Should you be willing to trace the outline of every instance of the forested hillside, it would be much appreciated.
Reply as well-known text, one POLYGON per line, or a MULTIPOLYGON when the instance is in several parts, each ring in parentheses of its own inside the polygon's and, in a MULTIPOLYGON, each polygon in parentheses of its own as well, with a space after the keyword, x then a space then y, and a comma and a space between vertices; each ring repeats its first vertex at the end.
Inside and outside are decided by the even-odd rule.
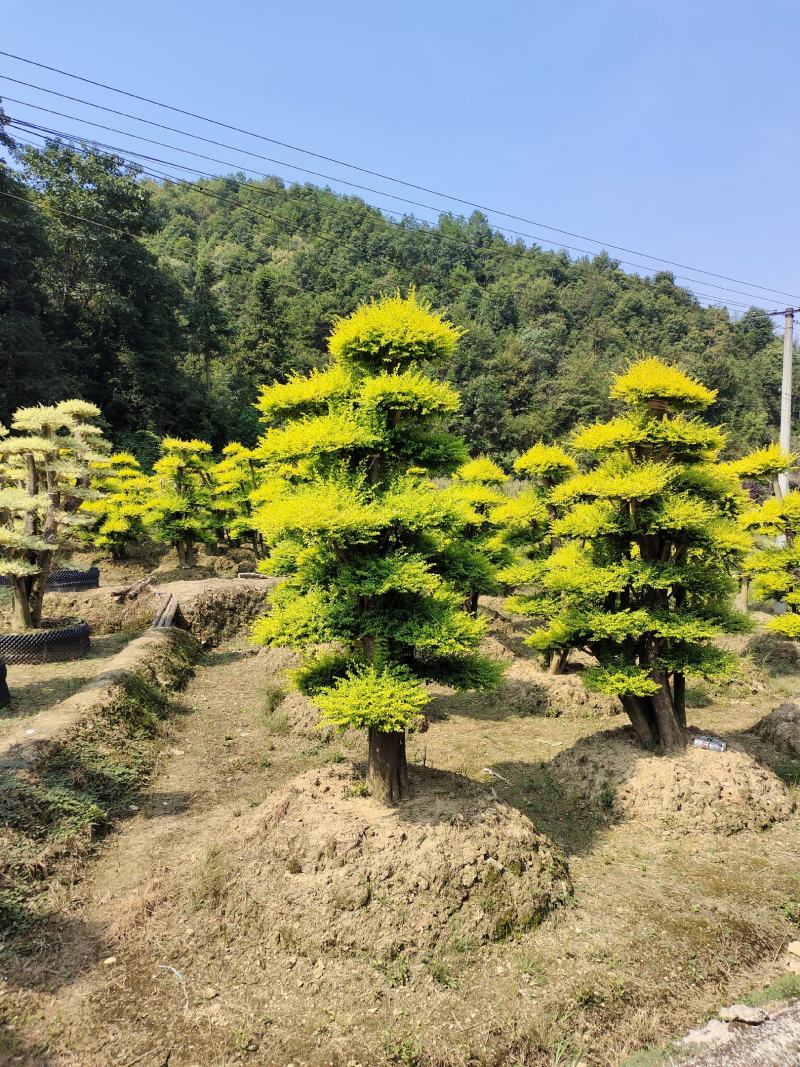
POLYGON ((5 137, 6 152, 17 164, 0 170, 0 423, 19 405, 79 396, 97 403, 109 421, 111 438, 149 460, 156 437, 166 433, 209 438, 216 446, 234 437, 249 443, 258 431, 251 405, 258 385, 312 366, 321 358, 335 314, 346 314, 366 297, 412 285, 467 332, 446 375, 462 393, 463 409, 458 428, 472 447, 507 461, 539 437, 557 441, 578 421, 606 415, 609 378, 633 355, 650 352, 677 362, 720 392, 713 419, 729 423, 737 449, 766 441, 778 422, 781 346, 765 313, 751 309, 736 321, 724 310, 703 307, 666 272, 647 278, 625 273, 607 254, 583 259, 507 241, 477 212, 468 219, 442 216, 437 226, 393 222, 363 201, 307 185, 247 181, 243 175, 188 184, 162 184, 137 173, 112 155, 86 154, 54 143, 42 150, 14 144, 5 137))

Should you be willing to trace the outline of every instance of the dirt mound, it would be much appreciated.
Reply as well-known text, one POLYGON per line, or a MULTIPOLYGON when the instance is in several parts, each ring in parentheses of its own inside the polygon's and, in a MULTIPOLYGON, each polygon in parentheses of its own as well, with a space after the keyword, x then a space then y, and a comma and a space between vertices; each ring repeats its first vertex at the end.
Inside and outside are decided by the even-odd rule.
POLYGON ((248 624, 267 610, 267 597, 275 582, 264 581, 240 581, 230 588, 210 589, 206 587, 193 596, 189 587, 189 598, 185 599, 175 587, 181 583, 168 587, 178 595, 182 620, 203 649, 214 647, 226 638, 236 635, 242 627, 248 624))
POLYGON ((303 658, 300 652, 288 648, 264 646, 257 650, 259 663, 267 671, 278 679, 284 677, 287 672, 299 666, 303 658))
POLYGON ((783 638, 777 634, 768 632, 754 635, 747 643, 744 650, 763 669, 775 674, 800 674, 800 643, 783 638))
POLYGON ((310 732, 316 729, 320 721, 320 713, 318 708, 312 703, 311 699, 295 689, 291 689, 275 710, 276 715, 284 715, 292 728, 301 732, 310 732))
MULTIPOLYGON (((154 592, 147 590, 135 600, 122 602, 112 596, 108 589, 101 588, 78 592, 47 592, 44 603, 45 624, 50 625, 67 625, 77 618, 87 622, 93 635, 140 631, 148 627, 160 603, 154 592)), ((6 612, 0 619, 0 630, 10 630, 10 615, 6 612)))
POLYGON ((753 727, 752 732, 762 740, 768 742, 785 751, 793 757, 800 758, 800 705, 792 703, 783 703, 753 727))
POLYGON ((553 773, 563 786, 587 805, 604 813, 610 819, 631 819, 660 823, 665 830, 677 833, 695 832, 734 833, 746 829, 759 830, 788 817, 794 809, 794 803, 782 782, 767 768, 759 764, 744 752, 730 749, 723 753, 691 748, 675 757, 659 756, 642 750, 626 730, 601 733, 580 741, 571 749, 557 756, 550 765, 553 773))
POLYGON ((522 714, 558 716, 562 714, 570 714, 582 716, 607 716, 619 714, 620 710, 619 702, 614 698, 590 692, 578 674, 550 675, 530 660, 516 659, 507 671, 503 688, 503 699, 514 712, 522 714))
POLYGON ((243 834, 240 821, 223 861, 226 874, 222 911, 258 928, 249 935, 307 953, 360 954, 389 960, 402 952, 417 953, 459 937, 488 942, 532 927, 571 894, 571 881, 565 861, 548 838, 537 832, 529 819, 472 781, 453 774, 420 770, 413 773, 414 796, 397 809, 389 809, 364 796, 352 766, 343 765, 300 775, 250 816, 250 824, 243 834))

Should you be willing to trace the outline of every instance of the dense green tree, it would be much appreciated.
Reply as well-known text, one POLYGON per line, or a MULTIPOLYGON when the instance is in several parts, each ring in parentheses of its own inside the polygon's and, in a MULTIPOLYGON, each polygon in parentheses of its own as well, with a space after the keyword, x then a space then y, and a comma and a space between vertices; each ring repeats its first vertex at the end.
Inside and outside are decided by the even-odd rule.
MULTIPOLYGON (((502 540, 516 556, 498 575, 499 580, 515 594, 507 601, 508 609, 523 616, 536 617, 548 610, 547 597, 539 586, 543 566, 557 543, 552 534, 552 524, 556 517, 553 494, 557 486, 577 470, 575 461, 563 448, 539 442, 517 459, 514 464, 515 472, 525 480, 521 490, 494 510, 493 519, 500 527, 502 540)), ((545 658, 552 674, 563 672, 571 647, 566 644, 556 650, 548 649, 545 658)))
POLYGON ((97 496, 82 503, 82 511, 92 517, 92 527, 86 531, 86 537, 99 548, 106 549, 113 560, 122 560, 126 558, 128 546, 136 543, 144 536, 143 516, 144 504, 150 484, 135 456, 130 453, 118 452, 97 459, 91 463, 92 482, 97 491, 97 496))
POLYGON ((443 215, 435 226, 408 219, 397 225, 362 200, 306 185, 286 186, 275 178, 253 183, 241 175, 177 185, 146 180, 115 157, 53 144, 43 150, 23 149, 19 175, 3 167, 0 180, 26 190, 27 202, 0 197, 13 273, 0 274, 0 354, 9 366, 0 390, 15 389, 0 412, 7 420, 15 402, 52 402, 65 394, 84 395, 101 406, 119 446, 138 449, 135 432, 206 437, 219 449, 231 436, 251 447, 258 427, 249 414, 257 385, 322 365, 333 318, 381 292, 412 284, 467 331, 453 360, 438 371, 460 391, 463 405, 453 424, 473 454, 484 452, 508 466, 532 439, 562 440, 577 422, 606 418, 613 412, 607 394, 612 377, 643 350, 652 352, 709 382, 718 391, 717 414, 731 429, 729 449, 737 453, 767 442, 777 419, 780 391, 780 347, 765 313, 752 309, 735 322, 725 309, 704 308, 665 271, 648 278, 628 274, 606 253, 584 260, 505 240, 478 211, 467 219, 443 215), (46 379, 33 373, 41 356, 52 371, 46 379), (196 389, 199 376, 210 388, 196 389))
POLYGON ((297 675, 300 688, 314 698, 326 723, 369 730, 368 783, 374 796, 396 804, 407 791, 405 732, 416 727, 429 698, 421 681, 434 678, 464 688, 493 685, 498 676, 496 666, 477 655, 485 623, 466 612, 463 588, 457 586, 472 558, 464 534, 483 520, 467 501, 437 489, 427 475, 450 473, 467 459, 463 447, 442 425, 458 407, 457 393, 425 372, 452 359, 460 332, 411 295, 407 300, 398 295, 365 305, 336 324, 330 337, 330 364, 325 370, 265 388, 259 405, 268 428, 256 449, 261 461, 275 468, 294 468, 282 489, 276 484, 255 513, 255 524, 270 547, 294 541, 293 572, 274 594, 271 613, 257 622, 254 632, 257 641, 300 648, 336 641, 338 653, 309 659, 297 675))
POLYGON ((214 540, 215 520, 213 509, 213 485, 209 467, 211 444, 196 439, 188 440, 165 438, 161 445, 162 455, 154 465, 150 491, 145 497, 142 518, 145 525, 156 538, 169 543, 175 548, 179 567, 184 568, 193 566, 196 560, 196 545, 200 542, 210 542, 214 540))
POLYGON ((798 456, 783 454, 778 445, 774 444, 757 451, 731 464, 731 469, 741 478, 770 487, 771 496, 745 511, 741 518, 742 527, 757 538, 752 550, 744 560, 743 577, 750 585, 749 591, 756 599, 780 601, 785 607, 787 612, 768 622, 767 628, 786 637, 800 640, 800 502, 800 491, 793 489, 784 494, 778 477, 797 464, 798 456))
POLYGON ((714 636, 737 623, 729 607, 735 585, 732 577, 749 542, 736 521, 746 501, 735 473, 716 462, 726 442, 723 432, 696 417, 715 400, 713 391, 653 357, 637 363, 613 381, 612 396, 624 405, 625 414, 577 432, 574 447, 593 459, 593 466, 563 481, 552 493, 551 501, 563 510, 550 529, 561 541, 539 570, 538 579, 543 592, 538 603, 547 623, 528 638, 533 647, 551 652, 570 647, 582 648, 594 656, 598 664, 583 674, 588 686, 601 692, 618 695, 641 743, 675 751, 686 744, 685 681, 687 673, 716 678, 729 672, 735 660, 714 645, 714 636))
POLYGON ((221 356, 225 349, 226 321, 215 290, 215 280, 213 268, 207 261, 201 261, 196 270, 188 304, 188 331, 190 352, 198 357, 201 364, 206 390, 211 391, 212 362, 221 356))
POLYGON ((253 383, 269 383, 284 379, 292 368, 289 359, 287 344, 287 329, 280 306, 278 287, 271 268, 261 264, 254 270, 237 325, 236 338, 236 359, 239 367, 253 383))
MULTIPOLYGON (((65 385, 54 372, 43 376, 40 369, 46 364, 52 368, 52 356, 43 327, 42 317, 46 301, 40 285, 39 264, 49 254, 44 221, 32 202, 27 187, 6 163, 0 160, 0 420, 8 421, 13 411, 24 404, 53 401, 65 385)), ((5 115, 0 107, 0 146, 11 154, 13 143, 5 132, 5 115)))

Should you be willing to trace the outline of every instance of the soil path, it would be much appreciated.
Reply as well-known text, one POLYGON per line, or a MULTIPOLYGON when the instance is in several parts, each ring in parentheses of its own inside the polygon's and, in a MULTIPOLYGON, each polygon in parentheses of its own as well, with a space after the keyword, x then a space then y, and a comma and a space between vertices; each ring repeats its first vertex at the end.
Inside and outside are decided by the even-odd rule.
MULTIPOLYGON (((68 919, 62 925, 56 951, 23 960, 10 985, 16 985, 28 1011, 39 1017, 42 1032, 58 1034, 48 1051, 21 1050, 7 1061, 11 1064, 71 1067, 136 1062, 148 1067, 163 1063, 165 1052, 147 1055, 148 1027, 137 1028, 137 1020, 105 1018, 94 1011, 98 998, 106 1007, 109 987, 124 988, 127 980, 125 955, 107 964, 120 933, 136 915, 159 880, 198 863, 219 825, 250 805, 259 803, 277 786, 309 765, 288 737, 271 734, 259 713, 271 675, 265 660, 240 638, 204 655, 182 699, 192 711, 160 753, 160 768, 140 799, 135 812, 110 839, 66 904, 68 919)), ((158 968, 152 982, 163 983, 165 998, 174 997, 176 978, 170 970, 158 968)))

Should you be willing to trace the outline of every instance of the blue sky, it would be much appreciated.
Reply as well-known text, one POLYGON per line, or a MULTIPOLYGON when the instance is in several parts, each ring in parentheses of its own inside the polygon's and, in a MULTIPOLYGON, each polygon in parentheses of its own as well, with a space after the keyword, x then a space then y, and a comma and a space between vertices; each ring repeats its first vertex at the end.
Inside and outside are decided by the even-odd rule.
MULTIPOLYGON (((52 0, 3 0, 3 49, 225 120, 266 135, 575 232, 795 294, 800 304, 800 273, 795 240, 785 238, 797 187, 800 32, 793 30, 797 8, 790 2, 612 0, 477 4, 468 2, 342 3, 277 3, 141 0, 131 4, 52 0)), ((0 56, 0 73, 96 101, 237 145, 454 210, 457 206, 132 101, 0 56)), ((152 130, 0 80, 0 93, 43 104, 286 176, 292 171, 152 130)), ((87 127, 7 103, 8 113, 92 135, 87 127)), ((740 302, 749 298, 711 286, 749 287, 699 276, 696 289, 740 302)), ((502 224, 595 250, 598 246, 493 217, 502 224)), ((787 304, 784 296, 759 292, 756 301, 771 308, 787 304)), ((134 140, 95 132, 121 146, 136 147, 134 140)), ((404 210, 390 199, 364 194, 379 205, 404 210)))

